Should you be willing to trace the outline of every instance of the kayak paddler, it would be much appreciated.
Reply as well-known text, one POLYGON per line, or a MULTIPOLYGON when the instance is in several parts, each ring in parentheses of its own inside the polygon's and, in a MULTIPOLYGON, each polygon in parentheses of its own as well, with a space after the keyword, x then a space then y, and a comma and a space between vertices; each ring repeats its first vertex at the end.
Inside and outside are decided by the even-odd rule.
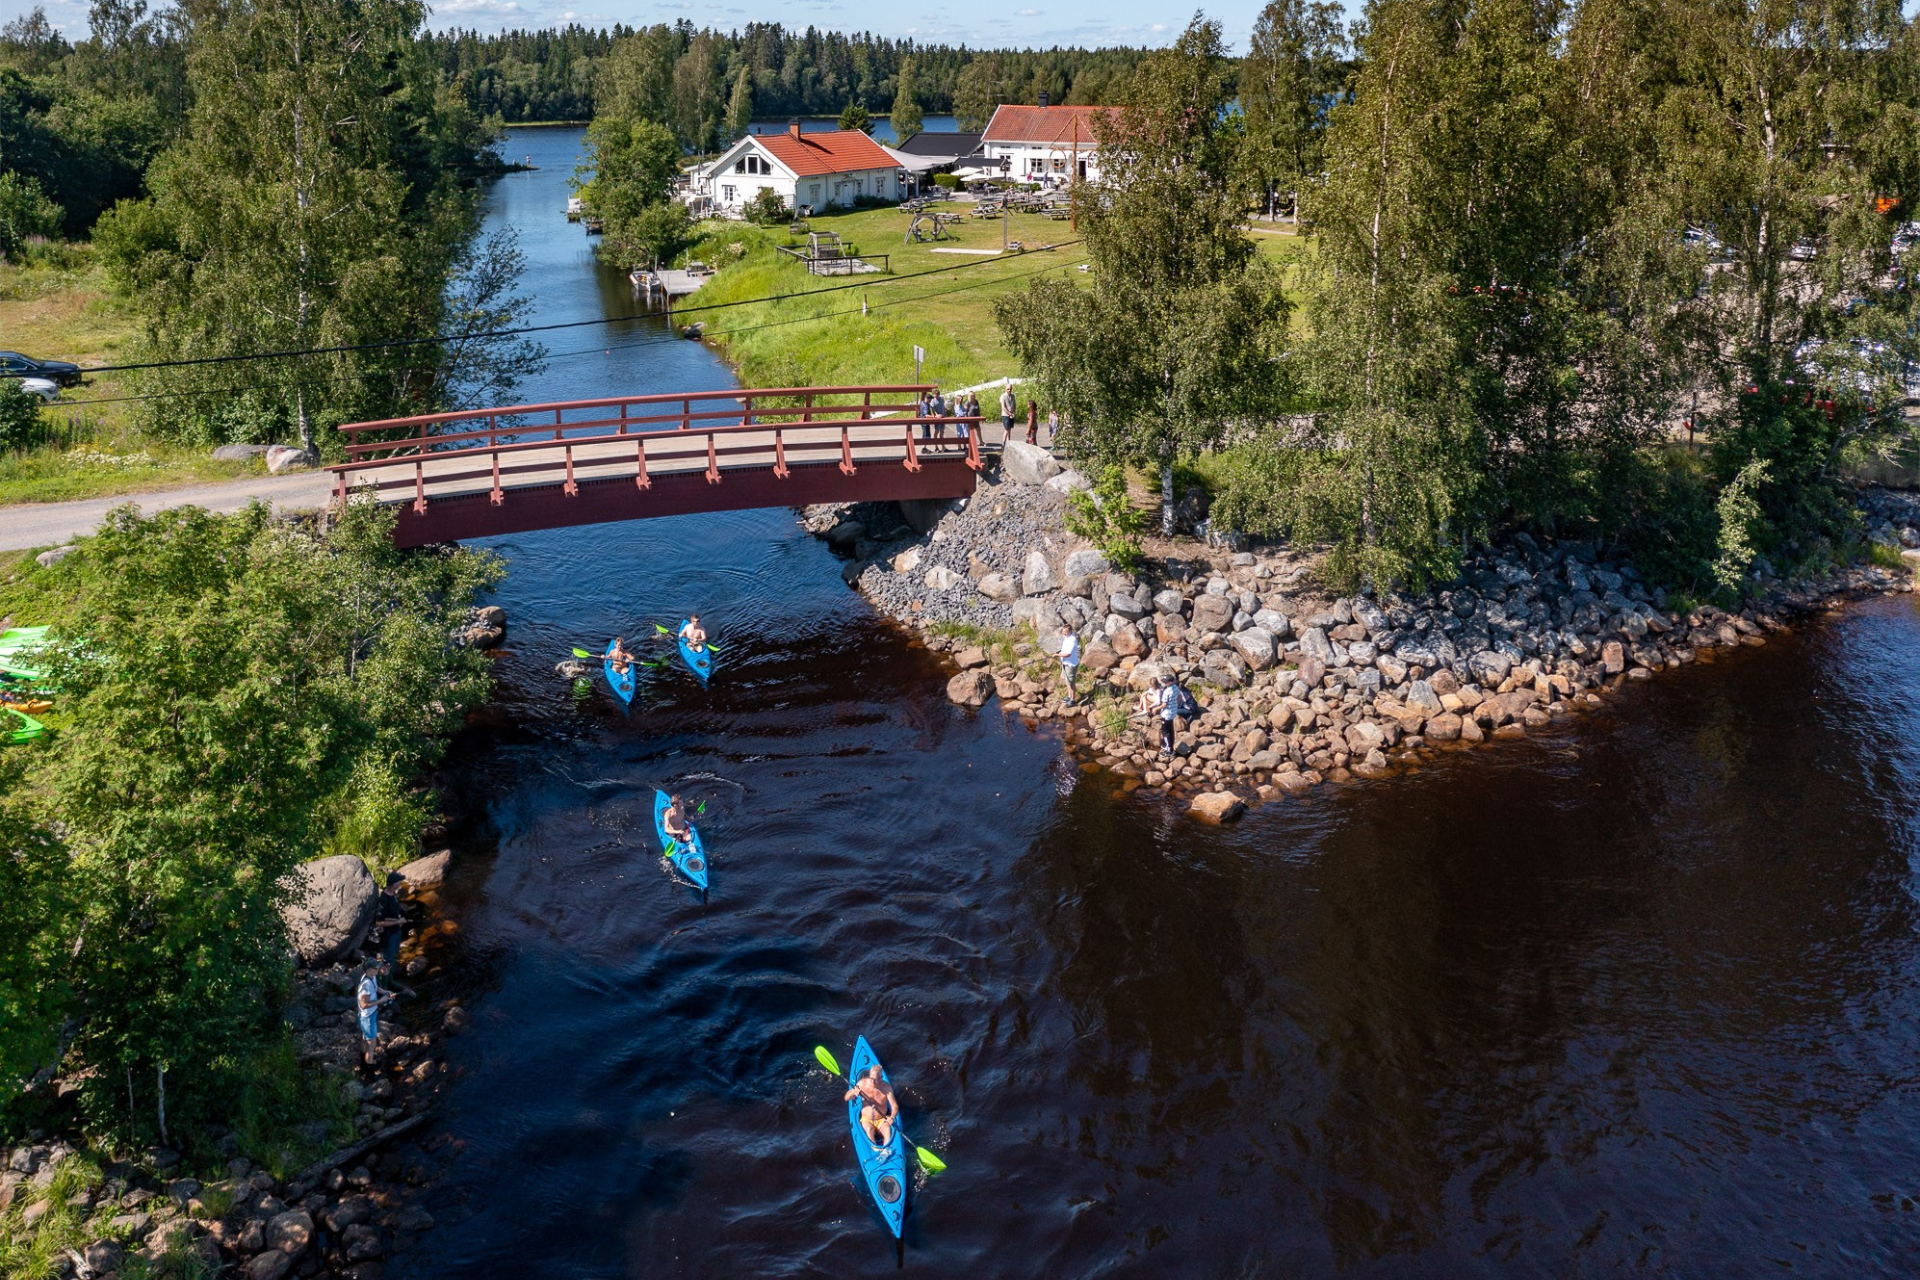
POLYGON ((612 664, 615 671, 623 675, 629 670, 633 657, 624 647, 623 637, 616 636, 607 652, 606 657, 612 664))
POLYGON ((693 613, 683 625, 678 635, 694 653, 700 653, 705 651, 707 640, 707 634, 701 626, 699 615, 693 613))
POLYGON ((843 1095, 843 1101, 852 1101, 857 1094, 861 1099, 860 1124, 871 1142, 883 1151, 891 1145, 894 1125, 899 1115, 899 1106, 891 1083, 884 1078, 880 1067, 874 1064, 853 1081, 853 1087, 843 1095))
POLYGON ((671 795, 668 807, 662 815, 662 825, 670 841, 678 845, 685 845, 690 842, 691 832, 683 810, 681 798, 677 795, 671 795))

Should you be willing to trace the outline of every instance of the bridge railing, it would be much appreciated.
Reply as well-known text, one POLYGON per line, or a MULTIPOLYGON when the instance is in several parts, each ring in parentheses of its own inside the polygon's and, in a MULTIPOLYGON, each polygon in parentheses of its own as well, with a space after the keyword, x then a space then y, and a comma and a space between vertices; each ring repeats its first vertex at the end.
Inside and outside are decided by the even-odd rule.
POLYGON ((979 418, 922 416, 911 397, 932 388, 922 385, 748 389, 593 399, 452 412, 344 425, 347 461, 333 466, 338 503, 370 489, 376 501, 410 500, 422 515, 432 499, 485 493, 498 506, 512 489, 556 484, 571 497, 583 481, 630 479, 643 492, 662 475, 702 474, 708 484, 721 484, 728 469, 767 469, 784 481, 796 467, 834 466, 850 477, 863 465, 898 465, 913 473, 931 459, 981 469, 979 418), (961 441, 944 437, 947 427, 968 426, 962 458, 952 452, 961 441))

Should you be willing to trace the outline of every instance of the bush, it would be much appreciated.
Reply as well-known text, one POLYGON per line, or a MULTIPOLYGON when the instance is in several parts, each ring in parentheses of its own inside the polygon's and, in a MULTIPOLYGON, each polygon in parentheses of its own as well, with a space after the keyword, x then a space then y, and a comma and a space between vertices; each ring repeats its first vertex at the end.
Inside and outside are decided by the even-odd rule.
POLYGON ((755 196, 742 207, 743 216, 749 221, 758 225, 776 225, 790 220, 790 210, 785 200, 772 188, 762 186, 755 196))
POLYGON ((933 184, 947 191, 954 191, 960 188, 961 180, 955 175, 951 173, 939 173, 932 176, 933 184))
POLYGON ((1093 543, 1118 570, 1130 572, 1137 568, 1142 558, 1141 537, 1146 525, 1146 516, 1133 507, 1129 498, 1125 470, 1117 465, 1109 465, 1103 469, 1092 491, 1074 491, 1070 497, 1066 523, 1068 531, 1093 543))
POLYGON ((23 450, 39 442, 44 437, 40 400, 25 390, 16 379, 0 379, 0 449, 23 450))
POLYGON ((47 197, 36 179, 14 172, 2 172, 0 176, 0 259, 15 260, 30 239, 52 237, 61 225, 64 213, 60 206, 47 197))

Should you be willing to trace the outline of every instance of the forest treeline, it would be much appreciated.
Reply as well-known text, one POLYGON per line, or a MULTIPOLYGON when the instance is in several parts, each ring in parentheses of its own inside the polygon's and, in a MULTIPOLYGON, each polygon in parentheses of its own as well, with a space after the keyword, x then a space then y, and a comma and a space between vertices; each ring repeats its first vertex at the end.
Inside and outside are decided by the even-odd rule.
POLYGON ((471 30, 425 35, 422 40, 451 82, 462 88, 475 108, 507 121, 590 120, 606 102, 641 95, 687 146, 709 149, 744 79, 755 116, 836 116, 852 102, 878 115, 892 112, 901 65, 912 59, 915 97, 923 111, 961 116, 963 127, 979 127, 997 102, 1033 102, 1044 91, 1052 102, 1097 104, 1112 100, 1144 53, 1137 49, 980 50, 760 22, 726 33, 685 21, 639 28, 616 26, 610 31, 571 26, 558 30, 485 35, 471 30))

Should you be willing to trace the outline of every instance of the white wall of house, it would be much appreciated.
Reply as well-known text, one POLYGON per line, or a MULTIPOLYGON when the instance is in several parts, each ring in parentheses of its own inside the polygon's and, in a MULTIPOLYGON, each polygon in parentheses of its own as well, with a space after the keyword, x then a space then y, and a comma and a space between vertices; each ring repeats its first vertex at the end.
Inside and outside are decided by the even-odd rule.
POLYGON ((1077 151, 1072 144, 986 142, 981 149, 991 165, 997 165, 1003 157, 1012 161, 1005 175, 1015 181, 1064 185, 1076 180, 1097 182, 1100 178, 1096 145, 1090 141, 1080 142, 1077 151))
POLYGON ((817 210, 852 206, 859 198, 904 199, 894 167, 840 173, 795 175, 752 136, 740 140, 693 178, 688 191, 693 198, 704 197, 711 212, 735 215, 765 187, 774 190, 792 210, 805 206, 817 210))

